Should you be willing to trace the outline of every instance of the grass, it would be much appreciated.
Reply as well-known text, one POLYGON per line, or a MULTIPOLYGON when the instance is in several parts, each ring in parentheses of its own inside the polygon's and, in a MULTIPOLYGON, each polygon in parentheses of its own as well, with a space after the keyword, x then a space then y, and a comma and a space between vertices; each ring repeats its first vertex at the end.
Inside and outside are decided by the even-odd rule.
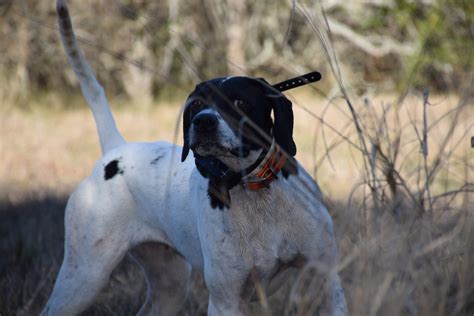
MULTIPOLYGON (((356 99, 354 106, 367 150, 363 151, 352 115, 341 97, 330 103, 310 93, 290 94, 294 102, 295 120, 295 137, 298 148, 298 158, 319 182, 334 220, 339 252, 339 270, 344 286, 351 315, 474 315, 474 224, 472 194, 472 151, 469 140, 473 133, 472 122, 473 108, 462 96, 429 96, 429 106, 422 95, 411 94, 400 104, 393 95, 356 99)), ((53 94, 18 110, 11 101, 3 102, 0 112, 0 315, 38 314, 50 292, 62 258, 63 246, 63 211, 67 197, 76 184, 90 172, 100 155, 98 140, 91 114, 84 104, 65 111, 53 94)), ((162 103, 155 106, 146 106, 132 102, 113 109, 119 128, 129 141, 152 141, 158 139, 181 142, 181 136, 174 133, 179 113, 179 104, 162 103)), ((144 297, 144 280, 136 266, 127 257, 113 274, 109 283, 86 315, 129 315, 137 311, 144 297)), ((272 315, 288 314, 292 309, 297 314, 305 314, 315 306, 308 296, 318 288, 308 275, 291 281, 272 299, 272 315)), ((183 315, 205 315, 207 303, 206 292, 201 276, 195 275, 190 297, 183 305, 183 315)), ((254 313, 266 313, 256 304, 254 313)))

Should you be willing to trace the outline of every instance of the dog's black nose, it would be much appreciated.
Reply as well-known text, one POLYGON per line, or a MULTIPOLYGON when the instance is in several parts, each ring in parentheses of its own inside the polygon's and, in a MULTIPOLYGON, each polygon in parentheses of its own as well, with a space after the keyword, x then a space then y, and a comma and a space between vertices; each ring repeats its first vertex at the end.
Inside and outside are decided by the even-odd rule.
POLYGON ((196 115, 193 119, 192 122, 196 129, 200 132, 211 132, 215 130, 216 130, 218 122, 216 115, 215 115, 211 113, 204 113, 196 115))

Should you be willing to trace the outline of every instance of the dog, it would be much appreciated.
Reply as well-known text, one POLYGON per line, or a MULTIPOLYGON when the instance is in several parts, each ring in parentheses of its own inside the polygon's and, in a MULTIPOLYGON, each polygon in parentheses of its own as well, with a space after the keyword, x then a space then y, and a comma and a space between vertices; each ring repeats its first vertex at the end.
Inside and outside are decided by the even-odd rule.
MULTIPOLYGON (((208 315, 247 315, 250 301, 258 299, 264 304, 266 293, 271 294, 289 274, 311 267, 323 283, 320 314, 347 315, 343 290, 336 269, 336 245, 331 217, 323 204, 319 187, 295 159, 296 147, 292 137, 293 127, 292 104, 280 91, 262 79, 243 77, 218 78, 200 83, 187 99, 183 113, 184 148, 165 142, 143 143, 126 143, 116 127, 103 90, 82 53, 75 37, 65 0, 57 0, 59 26, 64 49, 80 83, 83 94, 92 110, 97 127, 103 155, 88 178, 81 182, 69 198, 65 213, 65 249, 64 258, 51 295, 41 315, 73 315, 85 310, 93 301, 114 268, 128 252, 143 268, 148 288, 146 301, 138 314, 143 315, 172 315, 178 312, 187 293, 192 269, 201 271, 209 291, 208 315)), ((301 84, 300 80, 291 82, 289 86, 301 84)))

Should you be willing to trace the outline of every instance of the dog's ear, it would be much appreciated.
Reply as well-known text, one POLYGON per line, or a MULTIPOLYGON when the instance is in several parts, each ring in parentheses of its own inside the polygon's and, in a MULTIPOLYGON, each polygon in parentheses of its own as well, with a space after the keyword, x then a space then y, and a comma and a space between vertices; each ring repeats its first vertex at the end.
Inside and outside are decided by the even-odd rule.
POLYGON ((280 146, 283 149, 291 156, 296 156, 296 146, 293 139, 293 132, 294 118, 292 108, 292 102, 284 96, 285 95, 273 87, 263 79, 258 79, 265 87, 264 93, 267 95, 265 96, 272 108, 274 117, 274 122, 272 131, 274 139, 280 146))
POLYGON ((190 113, 190 107, 186 106, 183 113, 183 138, 184 140, 182 152, 181 161, 184 162, 188 156, 190 147, 189 146, 189 130, 191 122, 190 113))

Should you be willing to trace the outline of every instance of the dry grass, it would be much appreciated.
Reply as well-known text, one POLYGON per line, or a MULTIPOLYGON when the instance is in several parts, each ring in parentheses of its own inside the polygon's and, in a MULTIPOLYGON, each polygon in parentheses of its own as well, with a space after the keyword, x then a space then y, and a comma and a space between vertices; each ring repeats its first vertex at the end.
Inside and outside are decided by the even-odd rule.
MULTIPOLYGON (((461 96, 432 96, 424 120, 422 96, 412 95, 399 105, 393 96, 372 97, 359 101, 355 107, 368 151, 359 150, 360 140, 344 100, 336 99, 331 104, 311 94, 294 94, 293 98, 295 113, 295 136, 299 151, 298 158, 314 175, 324 192, 334 219, 339 248, 339 269, 346 291, 349 309, 353 315, 474 315, 474 227, 472 197, 472 150, 468 141, 473 132, 472 124, 473 108, 461 96), (426 182, 427 175, 433 170, 433 178, 426 182)), ((19 311, 25 314, 38 312, 50 292, 62 255, 63 230, 62 221, 65 199, 76 184, 89 173, 100 154, 98 141, 91 115, 85 105, 66 111, 62 110, 54 96, 41 99, 41 104, 31 103, 27 110, 19 110, 7 103, 0 110, 1 155, 0 160, 0 251, 0 315, 10 315, 19 311)), ((158 139, 174 140, 180 104, 160 104, 153 106, 127 104, 113 109, 119 127, 128 140, 151 141, 158 139)), ((93 307, 86 313, 98 315, 130 314, 136 311, 143 296, 143 279, 134 265, 125 260, 93 307)), ((298 315, 314 306, 307 298, 317 288, 314 283, 292 281, 273 300, 272 311, 275 316, 294 310, 298 315)), ((183 310, 186 315, 204 314, 206 308, 206 293, 200 277, 196 276, 192 293, 183 310)), ((301 279, 312 281, 310 276, 301 279)))
MULTIPOLYGON (((59 103, 63 101, 52 95, 42 99, 40 104, 32 100, 26 110, 19 110, 10 103, 3 104, 0 110, 0 146, 1 150, 0 171, 0 198, 11 200, 22 198, 27 194, 35 196, 47 192, 69 193, 80 180, 87 176, 100 155, 99 143, 92 116, 84 101, 73 98, 74 108, 66 112, 59 103)), ((295 121, 295 138, 298 145, 297 157, 307 169, 311 171, 329 197, 335 199, 346 198, 363 172, 361 156, 351 144, 343 139, 341 135, 357 142, 354 126, 342 99, 335 99, 331 103, 312 94, 289 94, 294 103, 295 121), (326 149, 335 143, 337 147, 333 148, 328 156, 326 149), (325 120, 323 125, 319 119, 325 120)), ((179 118, 180 103, 159 103, 152 106, 135 103, 129 104, 119 104, 113 110, 119 129, 128 141, 143 141, 166 140, 172 142, 182 143, 180 126, 179 135, 175 135, 175 128, 179 118)), ((415 165, 419 150, 416 135, 410 121, 410 117, 420 123, 422 104, 421 96, 411 96, 400 111, 399 125, 403 128, 400 137, 402 141, 400 154, 408 160, 407 164, 415 165)), ((473 107, 466 107, 463 111, 461 119, 454 131, 450 148, 455 147, 456 160, 466 155, 469 148, 468 135, 472 134, 472 121, 468 118, 474 116, 473 107)), ((431 102, 436 105, 429 108, 428 122, 434 122, 456 108, 459 100, 456 96, 435 96, 431 102)), ((449 116, 433 127, 430 132, 429 159, 434 158, 451 120, 449 116)), ((365 115, 365 121, 371 122, 372 111, 380 113, 383 106, 387 107, 397 99, 393 96, 381 96, 373 99, 371 109, 361 105, 361 115, 365 115)), ((464 172, 458 162, 450 171, 451 175, 464 172)), ((391 128, 395 129, 396 121, 387 114, 391 128)), ((442 188, 449 191, 450 185, 442 188)), ((448 180, 451 185, 455 179, 448 180)))
MULTIPOLYGON (((100 149, 97 135, 92 115, 84 103, 79 107, 66 111, 55 103, 60 101, 52 96, 40 104, 32 102, 26 111, 5 105, 1 110, 0 132, 2 136, 1 140, 0 189, 2 193, 1 198, 9 200, 23 199, 25 194, 34 196, 41 195, 45 192, 55 192, 61 194, 68 194, 79 181, 88 175, 96 161, 100 158, 100 149)), ((174 140, 174 129, 179 113, 179 107, 168 104, 161 104, 157 107, 125 107, 114 110, 114 114, 121 130, 129 141, 151 141, 159 139, 174 140)))

